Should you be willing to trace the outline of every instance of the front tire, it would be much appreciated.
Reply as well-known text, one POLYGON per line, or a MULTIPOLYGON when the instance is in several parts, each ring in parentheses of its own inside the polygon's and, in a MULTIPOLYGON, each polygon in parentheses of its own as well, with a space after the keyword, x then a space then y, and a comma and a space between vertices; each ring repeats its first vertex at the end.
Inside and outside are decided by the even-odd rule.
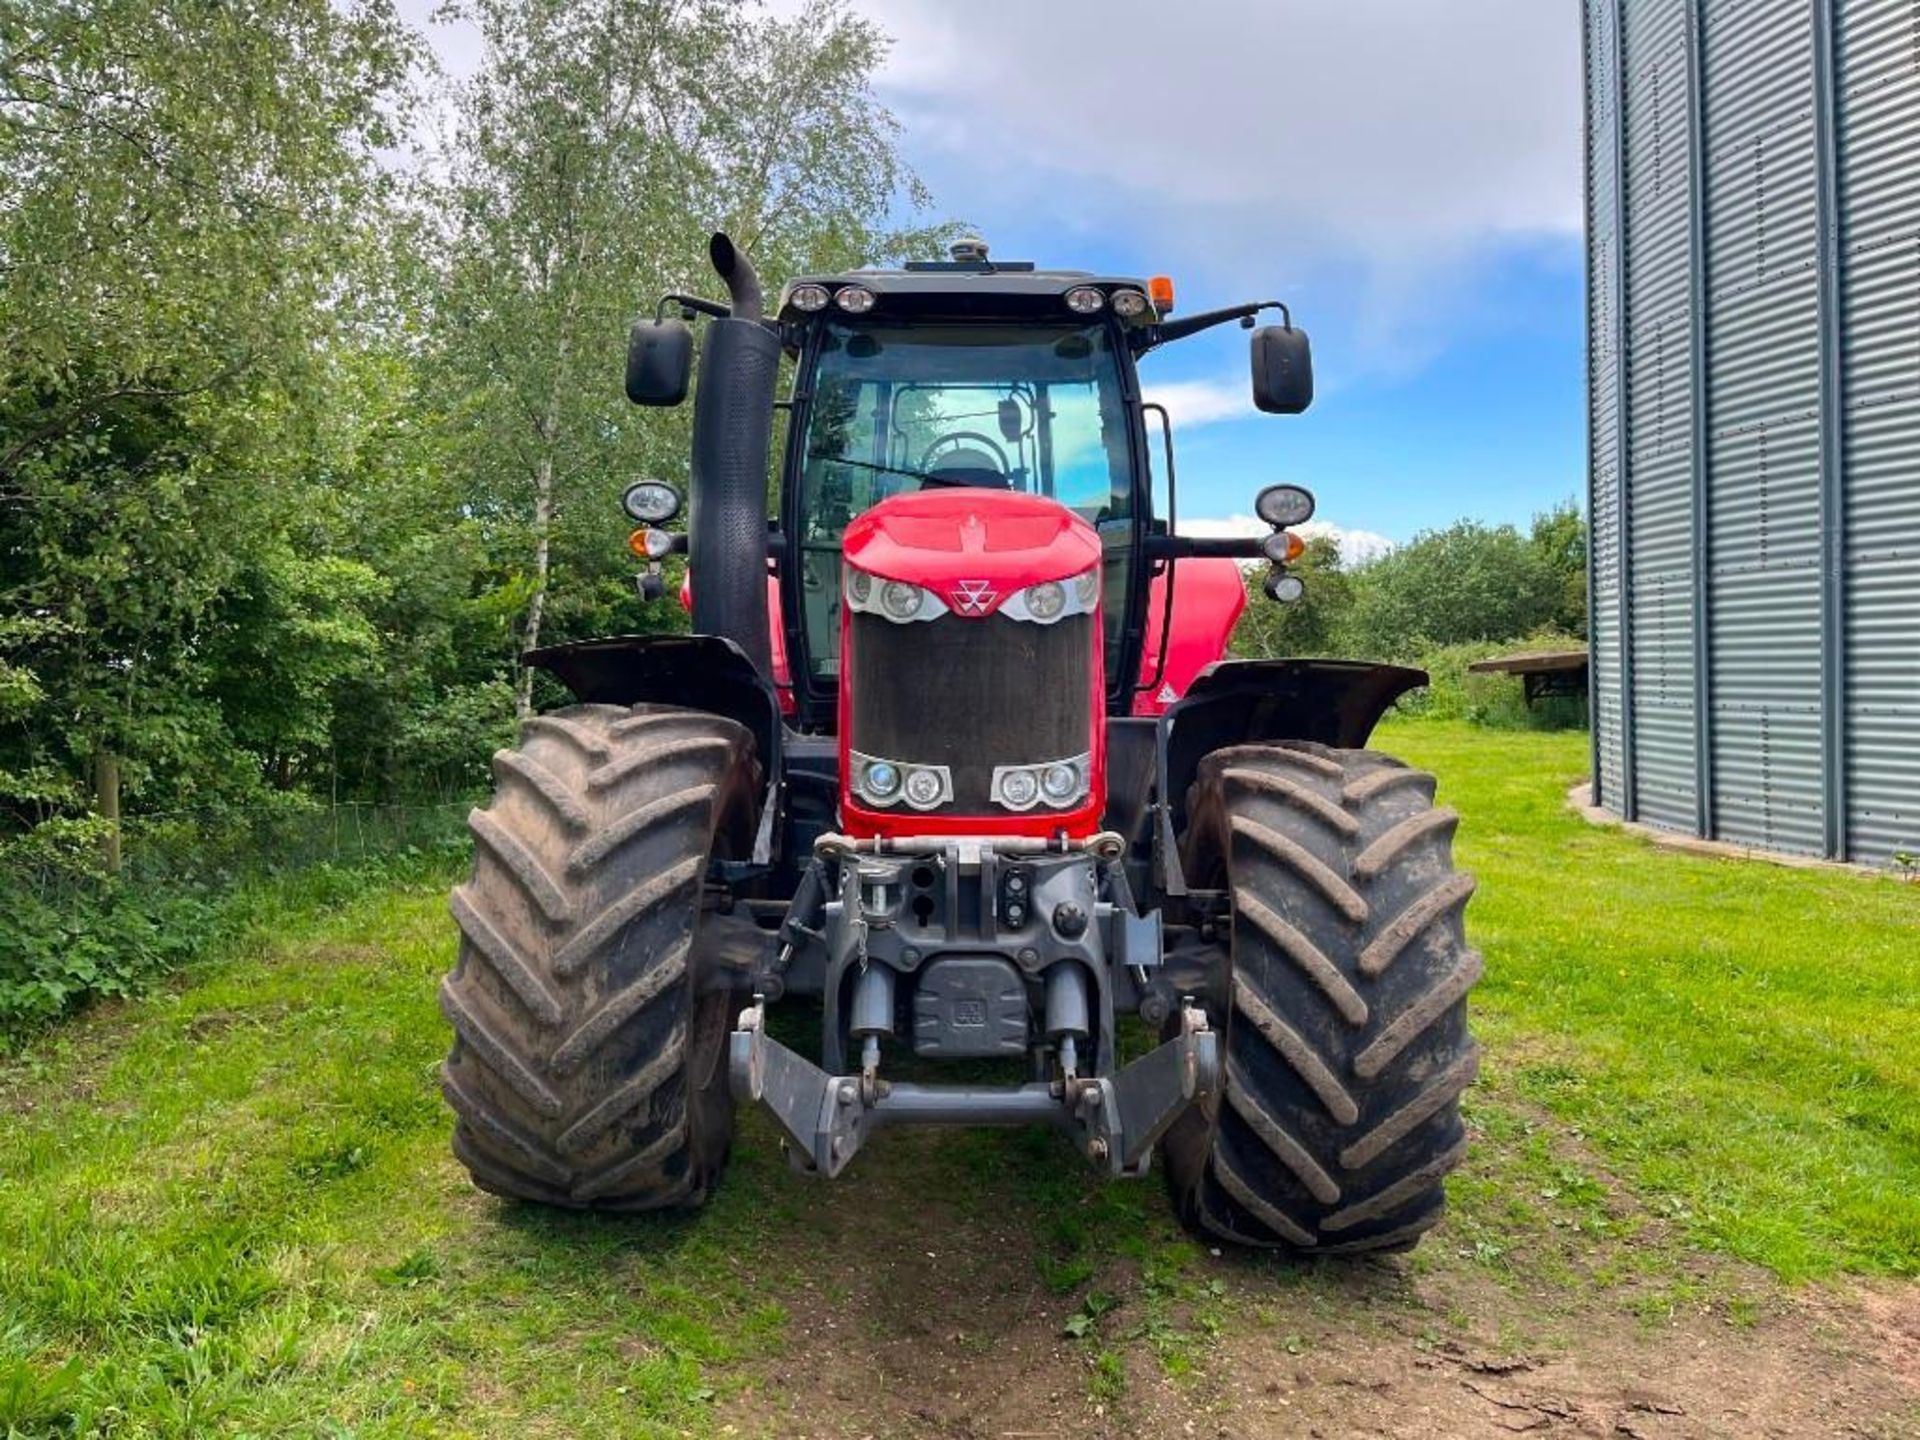
POLYGON ((1315 1254, 1408 1249, 1444 1210, 1443 1181, 1467 1147, 1458 1098, 1477 1074, 1478 1050, 1467 1031, 1464 996, 1481 975, 1483 959, 1466 944, 1462 914, 1475 882, 1453 869, 1450 841, 1459 816, 1433 806, 1434 779, 1379 753, 1295 743, 1237 747, 1206 757, 1192 793, 1183 862, 1191 886, 1226 890, 1231 906, 1230 986, 1212 1019, 1225 1038, 1221 1097, 1180 1121, 1162 1145, 1175 1200, 1189 1224, 1233 1243, 1315 1254))
POLYGON ((494 756, 495 799, 469 818, 476 845, 472 877, 450 899, 462 937, 455 970, 442 981, 439 1003, 456 1036, 442 1071, 443 1091, 457 1118, 452 1147, 482 1190, 573 1209, 635 1210, 697 1205, 709 1195, 726 1161, 733 1123, 723 1052, 741 997, 726 988, 702 990, 694 958, 709 856, 750 845, 757 783, 751 738, 743 727, 713 714, 663 707, 585 705, 528 720, 519 746, 494 756))

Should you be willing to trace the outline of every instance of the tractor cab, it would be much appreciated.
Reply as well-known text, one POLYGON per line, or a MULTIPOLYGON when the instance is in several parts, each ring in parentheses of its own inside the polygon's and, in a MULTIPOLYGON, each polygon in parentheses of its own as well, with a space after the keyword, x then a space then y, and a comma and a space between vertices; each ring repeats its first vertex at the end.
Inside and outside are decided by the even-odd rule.
MULTIPOLYGON (((1165 519, 1154 520, 1153 451, 1135 364, 1138 356, 1201 325, 1167 333, 1173 285, 992 260, 983 241, 957 243, 950 261, 911 263, 901 270, 798 277, 782 289, 774 313, 797 369, 788 413, 780 521, 791 551, 780 594, 797 711, 805 725, 832 726, 839 716, 844 542, 853 519, 895 497, 940 492, 990 528, 992 515, 1025 513, 991 497, 1022 496, 1047 500, 1089 526, 1100 547, 1099 601, 1104 707, 1127 714, 1140 684, 1153 572, 1165 570, 1172 554, 1149 552, 1152 539, 1168 540, 1165 519)), ((1297 349, 1286 392, 1262 396, 1269 409, 1303 410, 1312 397, 1304 334, 1288 327, 1297 349)), ((1207 324, 1251 318, 1256 306, 1199 318, 1207 324)), ((990 574, 966 577, 1008 595, 1011 578, 990 574)))
POLYGON ((797 562, 782 601, 794 619, 788 644, 808 714, 832 699, 841 670, 842 551, 848 525, 873 507, 896 497, 933 494, 987 516, 1001 512, 1000 496, 1048 500, 1090 526, 1100 543, 1108 671, 1124 674, 1117 650, 1127 639, 1132 575, 1140 547, 1146 475, 1129 357, 1110 324, 1064 316, 1050 323, 824 316, 802 328, 802 374, 789 424, 783 526, 792 539, 797 562))

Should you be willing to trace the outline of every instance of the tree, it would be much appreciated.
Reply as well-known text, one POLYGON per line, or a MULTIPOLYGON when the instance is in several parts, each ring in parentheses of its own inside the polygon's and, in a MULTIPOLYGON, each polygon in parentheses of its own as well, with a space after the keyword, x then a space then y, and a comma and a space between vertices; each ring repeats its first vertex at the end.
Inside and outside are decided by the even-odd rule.
POLYGON ((1575 501, 1568 500, 1534 517, 1530 539, 1541 560, 1558 582, 1554 612, 1548 623, 1551 628, 1568 634, 1585 636, 1587 632, 1587 571, 1588 537, 1585 519, 1575 501))
POLYGON ((1553 624, 1565 597, 1562 579, 1541 549, 1509 525, 1491 526, 1464 519, 1444 529, 1426 532, 1354 573, 1355 600, 1349 639, 1361 657, 1408 659, 1431 647, 1465 642, 1515 639, 1553 624))
POLYGON ((93 793, 103 808, 153 774, 173 775, 174 795, 233 775, 217 707, 206 692, 209 626, 226 592, 270 545, 295 500, 328 337, 350 318, 341 283, 354 255, 369 251, 364 215, 378 208, 373 150, 386 144, 412 47, 384 1, 270 0, 187 8, 152 0, 10 0, 0 60, 0 609, 28 624, 8 637, 8 664, 27 678, 34 697, 0 733, 0 772, 30 778, 15 799, 29 819, 93 793))
POLYGON ((1288 568, 1305 583, 1305 595, 1292 605, 1269 601, 1262 589, 1267 570, 1256 566, 1243 572, 1249 594, 1249 606, 1236 630, 1232 647, 1235 654, 1247 658, 1331 657, 1340 655, 1353 604, 1353 579, 1342 565, 1338 540, 1329 534, 1309 537, 1302 557, 1288 568))
MULTIPOLYGON (((770 19, 726 0, 615 0, 592 8, 568 0, 468 0, 458 10, 478 26, 487 50, 482 69, 458 96, 463 129, 449 172, 433 193, 448 222, 448 253, 437 302, 439 362, 474 507, 527 557, 526 601, 514 639, 525 649, 545 640, 559 546, 592 575, 618 563, 615 497, 635 473, 683 474, 688 443, 684 416, 639 416, 625 405, 616 380, 625 327, 635 310, 664 291, 708 288, 699 268, 707 230, 725 227, 773 276, 804 265, 838 266, 868 260, 903 241, 880 228, 898 194, 921 195, 894 155, 894 125, 867 85, 885 44, 877 30, 833 0, 814 0, 789 20, 770 19), (591 516, 586 533, 569 526, 575 513, 591 516)), ((532 675, 522 673, 515 698, 522 715, 532 706, 532 675)))

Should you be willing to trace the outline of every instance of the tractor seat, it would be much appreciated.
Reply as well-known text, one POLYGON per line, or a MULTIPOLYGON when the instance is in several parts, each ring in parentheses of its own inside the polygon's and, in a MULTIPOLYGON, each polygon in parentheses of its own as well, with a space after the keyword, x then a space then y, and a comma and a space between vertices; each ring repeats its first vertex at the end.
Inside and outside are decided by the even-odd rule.
POLYGON ((1007 490, 1011 488, 1010 478, 998 470, 987 467, 955 466, 942 465, 929 472, 927 476, 928 483, 943 487, 965 487, 1007 490))
POLYGON ((926 473, 929 483, 945 487, 964 487, 1011 490, 1010 477, 992 463, 991 457, 979 449, 957 449, 926 473))

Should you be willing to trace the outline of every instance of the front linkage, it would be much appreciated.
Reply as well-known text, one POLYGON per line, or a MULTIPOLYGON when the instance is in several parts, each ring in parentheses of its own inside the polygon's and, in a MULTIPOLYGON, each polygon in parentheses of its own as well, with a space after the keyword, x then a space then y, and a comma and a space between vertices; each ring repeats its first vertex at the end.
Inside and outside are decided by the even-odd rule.
POLYGON ((781 1127, 795 1165, 830 1177, 840 1173, 872 1130, 894 1124, 1054 1124, 1093 1162, 1117 1176, 1145 1174, 1154 1146, 1186 1109, 1216 1095, 1221 1074, 1217 1040, 1202 1009, 1182 999, 1168 1039, 1130 1064, 1115 1066, 1115 1004, 1155 1010, 1149 973, 1162 965, 1159 916, 1136 913, 1120 863, 1122 839, 1107 832, 1084 840, 905 838, 858 841, 832 834, 818 840, 803 896, 815 897, 814 914, 789 914, 771 989, 816 969, 825 1004, 821 1068, 766 1033, 764 989, 743 1013, 731 1039, 730 1078, 735 1099, 765 1105, 781 1127), (881 1077, 882 1038, 894 1039, 902 1013, 896 998, 908 986, 910 1043, 918 1056, 942 1059, 1025 1058, 1035 1079, 1013 1087, 939 1086, 894 1081, 881 1077), (854 1043, 860 1050, 857 1072, 847 1063, 854 1043))

